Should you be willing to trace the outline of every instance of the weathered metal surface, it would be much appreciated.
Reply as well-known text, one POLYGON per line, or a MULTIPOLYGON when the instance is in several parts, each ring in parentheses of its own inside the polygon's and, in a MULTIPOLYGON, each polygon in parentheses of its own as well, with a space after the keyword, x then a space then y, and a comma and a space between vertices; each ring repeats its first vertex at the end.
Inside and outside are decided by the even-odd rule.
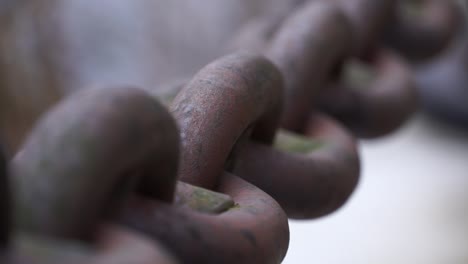
POLYGON ((174 123, 169 115, 161 106, 142 90, 134 88, 114 88, 90 89, 76 94, 55 107, 40 121, 29 137, 26 143, 14 159, 11 166, 18 226, 31 232, 50 236, 90 238, 94 233, 99 218, 113 211, 126 192, 135 186, 139 186, 145 195, 167 201, 172 201, 175 187, 175 172, 177 168, 178 148, 178 134, 174 123), (141 176, 140 183, 137 176, 141 176))
POLYGON ((268 195, 256 187, 229 173, 224 173, 218 177, 219 184, 216 190, 232 197, 235 202, 234 206, 227 211, 218 215, 200 213, 182 208, 174 207, 157 201, 143 200, 137 198, 127 206, 121 218, 123 223, 137 229, 153 238, 163 242, 183 263, 245 263, 249 264, 262 263, 280 263, 287 252, 289 237, 289 232, 287 218, 280 206, 268 195))
POLYGON ((321 109, 332 115, 352 130, 358 137, 371 138, 385 135, 395 130, 403 124, 411 115, 416 109, 418 105, 416 86, 411 70, 404 60, 392 53, 387 51, 381 51, 376 57, 370 66, 375 72, 375 76, 371 82, 367 84, 361 84, 365 87, 355 87, 352 83, 348 82, 339 83, 333 88, 326 92, 320 100, 321 109))
POLYGON ((282 77, 278 71, 269 61, 262 57, 248 53, 241 53, 224 57, 210 64, 201 70, 182 90, 176 97, 171 106, 171 111, 181 130, 181 152, 180 179, 194 185, 211 189, 215 188, 218 183, 217 179, 228 164, 228 159, 234 156, 233 150, 238 139, 246 132, 250 133, 253 140, 268 143, 272 143, 279 120, 279 116, 281 112, 282 77))
POLYGON ((134 202, 127 206, 122 218, 122 222, 161 241, 185 263, 280 263, 284 257, 289 243, 289 229, 286 215, 274 199, 256 187, 235 176, 224 171, 229 165, 229 158, 234 163, 237 141, 245 135, 260 142, 271 143, 279 120, 281 101, 282 78, 277 69, 263 57, 248 53, 240 53, 224 57, 205 67, 185 86, 172 103, 171 109, 180 127, 182 143, 181 147, 182 157, 179 173, 180 179, 231 196, 234 202, 220 214, 202 213, 187 208, 166 206, 155 200, 142 200, 136 197, 134 202))
MULTIPOLYGON (((307 150, 289 146, 279 150, 258 143, 250 142, 240 149, 238 160, 235 173, 259 187, 276 199, 286 211, 289 217, 299 219, 307 219, 319 217, 330 213, 336 210, 344 204, 355 189, 359 178, 360 166, 355 140, 347 131, 335 122, 321 114, 310 117, 304 129, 305 136, 313 141, 306 144, 311 147, 307 150)), ((305 137, 300 136, 300 140, 305 141, 305 137)))
MULTIPOLYGON (((403 2, 388 0, 285 1, 276 12, 259 17, 247 24, 229 48, 248 50, 223 57, 206 66, 189 81, 182 78, 163 89, 155 84, 156 76, 166 74, 165 59, 157 62, 156 39, 151 25, 158 16, 144 16, 129 23, 116 18, 135 18, 137 13, 148 14, 146 1, 115 1, 108 17, 97 16, 92 6, 107 5, 90 1, 72 2, 5 2, 0 5, 9 9, 0 10, 0 80, 3 102, 0 111, 0 129, 13 153, 33 122, 50 104, 87 85, 109 83, 112 88, 91 88, 66 98, 41 118, 23 146, 7 167, 4 156, 0 156, 0 262, 9 264, 34 263, 110 264, 115 263, 281 263, 290 242, 287 217, 305 219, 320 217, 336 210, 346 202, 357 185, 360 167, 356 141, 352 134, 362 137, 382 136, 393 131, 407 119, 416 107, 415 85, 411 71, 405 60, 382 47, 389 44, 409 59, 421 59, 440 51, 454 34, 457 19, 452 4, 441 0, 421 1, 424 8, 420 21, 407 21, 399 8, 403 2), (348 81, 342 71, 353 59, 358 59, 376 73, 368 85, 348 81), (145 86, 151 92, 111 85, 127 81, 145 86), (10 195, 14 203, 14 226, 10 222, 10 195), (156 98, 161 98, 174 116, 176 123, 156 98), (432 43, 425 48, 417 49, 424 40, 432 43), (339 122, 323 114, 319 110, 332 114, 339 122), (279 125, 288 130, 278 133, 279 125), (98 23, 94 21, 113 21, 117 23, 98 23), (84 13, 90 16, 77 18, 84 13)), ((465 46, 446 60, 425 68, 431 77, 421 77, 421 83, 438 91, 442 78, 448 78, 459 93, 464 82, 465 46)))
POLYGON ((14 264, 83 264, 87 263, 92 264, 127 264, 131 263, 152 264, 175 264, 180 263, 169 255, 165 249, 155 242, 126 229, 111 225, 106 225, 101 228, 94 245, 84 243, 71 240, 56 240, 48 239, 22 234, 18 234, 13 241, 11 251, 8 257, 8 261, 1 263, 14 264))
POLYGON ((352 41, 353 50, 355 55, 361 58, 367 58, 373 55, 373 53, 378 46, 383 33, 383 29, 387 26, 393 15, 399 0, 336 0, 344 13, 349 19, 351 21, 354 37, 352 41))
POLYGON ((300 131, 307 119, 312 103, 326 83, 330 80, 342 64, 344 59, 349 56, 350 52, 348 43, 352 37, 350 26, 346 18, 335 5, 325 2, 310 2, 292 14, 280 27, 269 45, 267 55, 283 73, 285 81, 285 108, 282 118, 282 127, 294 131, 300 131))
POLYGON ((140 195, 168 202, 172 201, 175 187, 178 152, 178 132, 174 122, 166 110, 161 107, 148 93, 136 88, 115 87, 86 90, 75 94, 52 109, 37 125, 11 164, 17 227, 28 235, 45 238, 52 242, 48 243, 32 238, 22 239, 10 249, 11 263, 177 263, 159 247, 154 242, 122 228, 111 225, 105 219, 120 210, 123 201, 134 188, 138 188, 140 195))
POLYGON ((313 102, 329 80, 339 75, 339 70, 343 62, 351 53, 349 42, 353 38, 349 22, 335 3, 321 1, 311 1, 296 9, 286 17, 280 16, 256 21, 254 29, 249 23, 244 30, 239 33, 239 37, 234 40, 237 48, 258 50, 262 49, 266 56, 271 59, 284 75, 285 83, 285 107, 282 119, 282 127, 299 132, 306 121, 313 102))

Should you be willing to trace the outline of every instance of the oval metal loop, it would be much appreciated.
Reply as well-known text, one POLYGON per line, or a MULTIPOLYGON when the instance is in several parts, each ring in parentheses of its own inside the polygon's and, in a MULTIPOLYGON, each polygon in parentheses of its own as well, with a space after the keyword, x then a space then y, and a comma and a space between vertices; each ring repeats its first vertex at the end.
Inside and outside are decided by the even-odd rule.
POLYGON ((220 178, 217 191, 230 195, 237 204, 225 212, 218 215, 200 213, 184 208, 167 205, 155 200, 141 199, 137 198, 127 206, 120 220, 126 225, 131 226, 155 239, 163 242, 184 263, 222 263, 231 264, 244 263, 248 264, 265 263, 281 263, 287 251, 289 240, 289 229, 286 215, 277 202, 261 190, 236 176, 225 172, 220 178))
POLYGON ((251 131, 252 140, 268 143, 272 143, 279 121, 279 117, 281 112, 282 78, 278 70, 266 59, 260 56, 248 53, 239 53, 224 57, 203 68, 182 90, 176 97, 171 106, 171 111, 178 123, 181 131, 181 161, 179 174, 181 180, 199 186, 209 189, 214 189, 218 183, 217 179, 227 166, 227 161, 233 150, 238 139, 247 132, 251 131))
POLYGON ((441 51, 453 38, 457 31, 461 16, 458 10, 457 5, 454 1, 436 0, 422 0, 422 15, 414 17, 409 17, 404 13, 400 7, 406 4, 406 1, 382 0, 337 0, 345 13, 352 22, 356 36, 355 41, 355 55, 361 58, 366 59, 373 56, 373 54, 379 46, 382 39, 385 39, 388 44, 399 51, 406 57, 413 60, 418 60, 425 59, 434 55, 441 51))
POLYGON ((421 61, 433 57, 442 51, 452 41, 459 31, 463 22, 463 16, 460 5, 456 1, 438 0, 424 0, 412 7, 405 7, 406 1, 399 1, 400 9, 409 8, 413 8, 418 9, 418 14, 410 15, 400 10, 395 13, 393 19, 388 25, 385 31, 385 37, 386 43, 396 50, 403 56, 413 61, 421 61))
POLYGON ((352 37, 349 22, 335 4, 324 2, 316 2, 312 1, 301 7, 288 18, 279 29, 270 43, 266 56, 271 59, 284 75, 285 83, 285 109, 281 123, 284 128, 295 131, 301 131, 311 109, 311 102, 331 78, 334 70, 338 68, 345 58, 349 56, 351 51, 348 44, 352 37))
POLYGON ((61 238, 91 238, 95 232, 100 218, 118 207, 121 199, 135 186, 139 184, 137 176, 143 175, 142 180, 145 186, 143 193, 157 199, 172 201, 176 178, 178 151, 178 133, 174 122, 166 110, 145 92, 135 88, 114 87, 107 89, 89 89, 75 94, 54 107, 37 125, 22 148, 12 162, 12 170, 18 227, 32 233, 61 238))
POLYGON ((220 214, 200 213, 186 207, 167 206, 155 200, 142 199, 137 197, 122 216, 123 222, 163 242, 185 263, 280 263, 286 254, 289 241, 289 229, 286 215, 276 201, 258 188, 231 174, 224 172, 229 159, 235 160, 238 142, 248 137, 255 141, 272 144, 278 124, 281 108, 282 78, 275 66, 265 58, 251 53, 236 53, 222 58, 210 64, 200 71, 182 90, 172 102, 171 109, 180 127, 182 142, 182 157, 179 174, 181 179, 195 185, 218 191, 232 197, 235 204, 220 214))
POLYGON ((365 138, 372 138, 385 135, 395 130, 403 124, 416 110, 418 103, 415 81, 411 70, 405 61, 393 53, 386 51, 382 51, 377 54, 372 66, 376 73, 375 79, 371 82, 367 88, 359 87, 353 87, 353 84, 347 83, 339 84, 333 89, 324 94, 320 101, 320 108, 333 116, 352 130, 357 136, 365 138))
POLYGON ((346 16, 348 17, 352 25, 352 30, 355 37, 353 38, 354 54, 355 55, 361 58, 367 58, 373 55, 373 53, 380 43, 383 29, 387 26, 392 17, 397 5, 397 0, 337 0, 337 2, 346 16))
POLYGON ((285 142, 280 149, 275 149, 253 142, 245 145, 240 151, 235 173, 259 187, 276 199, 285 210, 289 218, 304 219, 310 219, 326 215, 340 208, 348 199, 353 192, 359 179, 360 165, 355 139, 346 130, 326 116, 318 114, 310 115, 304 131, 305 137, 298 139, 287 139, 293 142, 285 142), (298 149, 295 144, 294 140, 300 140, 298 149))
MULTIPOLYGON (((339 74, 339 69, 347 57, 351 55, 352 50, 349 44, 353 37, 350 23, 335 3, 313 1, 303 5, 285 19, 282 23, 278 23, 278 19, 257 24, 257 30, 263 38, 269 38, 268 42, 264 40, 251 40, 255 35, 247 29, 241 34, 235 45, 241 46, 243 40, 247 49, 251 44, 254 48, 264 42, 266 54, 278 67, 284 75, 286 87, 285 102, 285 111, 282 117, 282 126, 288 130, 303 132, 308 126, 312 105, 327 83, 339 74), (271 32, 275 26, 277 31, 271 32)), ((349 198, 357 183, 359 176, 359 159, 352 136, 334 123, 322 122, 325 127, 330 127, 330 131, 334 131, 324 143, 335 147, 325 146, 319 150, 294 154, 272 149, 265 145, 249 142, 240 149, 235 173, 258 186, 277 200, 291 218, 313 218, 327 214, 337 209, 349 198), (347 140, 336 140, 335 135, 340 135, 347 140), (334 146, 339 142, 345 146, 334 146), (327 155, 333 153, 324 159, 322 155, 327 155), (346 146, 353 146, 349 150, 346 146)))
POLYGON ((311 108, 311 103, 329 80, 337 75, 342 62, 352 53, 349 43, 353 37, 349 21, 335 4, 323 1, 312 1, 298 7, 293 13, 286 15, 254 21, 255 28, 246 27, 239 35, 235 42, 236 47, 246 49, 263 50, 266 56, 273 61, 283 74, 285 81, 285 108, 281 123, 284 128, 295 131, 299 131, 303 128, 311 108))

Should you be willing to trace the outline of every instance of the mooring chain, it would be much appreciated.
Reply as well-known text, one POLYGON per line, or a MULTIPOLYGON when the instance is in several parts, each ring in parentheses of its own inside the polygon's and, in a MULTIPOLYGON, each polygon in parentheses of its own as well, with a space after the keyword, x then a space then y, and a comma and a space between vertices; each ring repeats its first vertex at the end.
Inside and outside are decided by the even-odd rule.
POLYGON ((422 1, 437 13, 436 19, 413 26, 400 23, 398 29, 391 29, 390 24, 398 19, 397 1, 356 0, 307 1, 287 13, 256 19, 243 28, 230 47, 236 51, 205 66, 190 80, 173 86, 174 97, 164 101, 158 90, 149 92, 133 87, 114 87, 84 89, 65 98, 40 119, 15 157, 9 163, 0 152, 0 262, 11 264, 87 263, 100 264, 123 263, 280 263, 286 255, 289 242, 288 218, 311 219, 332 213, 346 202, 357 185, 360 167, 355 136, 377 137, 395 130, 412 114, 416 104, 413 76, 409 64, 386 46, 397 47, 408 59, 419 59, 436 53, 447 43, 455 24, 446 14, 454 11, 451 4, 435 0, 422 1), (365 89, 345 76, 346 63, 357 60, 374 70, 375 77, 365 89), (438 44, 411 56, 412 44, 400 44, 394 37, 406 28, 404 41, 415 42, 410 33, 417 29, 426 32, 422 39, 431 39, 438 44), (443 12, 434 10, 432 5, 443 6, 443 12), (157 101, 167 103, 167 108, 157 101))
MULTIPOLYGON (((391 0, 337 0, 328 2, 312 1, 300 6, 290 16, 280 15, 273 17, 261 17, 247 24, 233 42, 233 48, 248 48, 264 52, 285 74, 287 84, 286 105, 288 105, 288 97, 293 97, 290 101, 291 107, 286 107, 284 118, 294 123, 285 126, 296 130, 308 112, 299 106, 311 107, 311 100, 315 99, 320 109, 336 118, 353 131, 357 136, 370 138, 384 135, 399 127, 416 108, 416 91, 411 68, 405 60, 387 48, 384 39, 392 45, 390 30, 396 21, 404 20, 405 16, 396 16, 399 7, 404 4, 391 0), (343 78, 342 72, 348 63, 359 59, 375 75, 369 83, 355 83, 343 78), (305 82, 309 89, 306 93, 294 92, 302 88, 300 84, 288 82, 288 75, 293 82, 306 78, 313 80, 312 84, 305 82), (296 58, 292 55, 296 51, 296 58)), ((435 0, 422 1, 424 13, 417 27, 428 34, 416 39, 409 33, 396 44, 411 43, 406 45, 419 45, 419 59, 433 55, 447 45, 454 35, 459 16, 454 2, 435 0), (424 44, 427 42, 440 43, 431 48, 424 44)), ((407 51, 402 54, 415 54, 415 52, 407 51)), ((405 22, 407 28, 414 24, 405 22)))

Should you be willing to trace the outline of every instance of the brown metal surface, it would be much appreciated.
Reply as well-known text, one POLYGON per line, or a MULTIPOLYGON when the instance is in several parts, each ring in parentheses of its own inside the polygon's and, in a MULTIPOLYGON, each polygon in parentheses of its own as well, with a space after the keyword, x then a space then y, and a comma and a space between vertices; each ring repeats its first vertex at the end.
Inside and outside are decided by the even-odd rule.
POLYGON ((178 148, 178 133, 172 118, 160 105, 139 88, 112 88, 92 89, 76 94, 55 107, 38 124, 12 162, 13 183, 15 187, 16 214, 21 221, 18 226, 33 232, 62 237, 88 237, 94 234, 96 220, 112 210, 127 189, 139 184, 136 176, 142 176, 144 193, 152 197, 167 201, 172 201, 175 185, 175 172, 177 168, 178 148))
POLYGON ((179 174, 181 180, 210 190, 217 186, 217 179, 225 168, 229 165, 227 161, 234 149, 237 140, 246 133, 250 133, 253 140, 268 143, 272 142, 277 128, 282 107, 281 97, 282 91, 282 80, 281 75, 271 63, 263 57, 247 53, 241 53, 224 57, 210 64, 201 70, 182 90, 174 100, 171 106, 171 111, 181 130, 181 161, 179 174))
POLYGON ((289 231, 287 218, 284 212, 275 200, 258 188, 229 173, 224 173, 219 176, 217 191, 227 194, 233 198, 235 205, 225 212, 218 215, 201 213, 168 205, 155 200, 142 200, 137 197, 127 207, 121 218, 123 223, 136 229, 162 242, 184 263, 266 263, 280 263, 286 254, 289 242, 289 231))
POLYGON ((336 0, 344 13, 349 19, 351 21, 353 33, 355 36, 353 39, 354 54, 361 58, 366 58, 373 55, 372 54, 378 46, 383 33, 382 32, 383 28, 385 28, 395 12, 398 0, 336 0))
POLYGON ((371 138, 385 135, 395 130, 403 124, 417 108, 417 94, 415 86, 415 82, 411 70, 405 61, 393 53, 387 51, 383 51, 377 54, 371 65, 372 69, 376 72, 375 77, 367 87, 353 87, 353 84, 347 83, 342 83, 331 89, 324 94, 320 101, 320 108, 333 116, 352 130, 358 137, 371 138))
MULTIPOLYGON (((12 14, 0 13, 0 41, 7 53, 0 54, 0 83, 5 104, 0 106, 0 122, 5 143, 14 152, 35 119, 54 101, 63 100, 41 118, 13 159, 7 165, 5 157, 0 156, 0 262, 11 264, 81 264, 270 263, 280 263, 285 257, 289 242, 288 218, 311 219, 329 214, 341 207, 352 194, 359 180, 360 165, 355 136, 370 138, 385 135, 397 129, 414 112, 417 102, 412 70, 405 59, 383 47, 388 44, 408 59, 422 59, 439 52, 453 36, 458 22, 453 2, 438 0, 423 0, 419 20, 410 20, 401 9, 403 2, 398 0, 351 0, 317 1, 291 0, 281 12, 257 17, 246 24, 230 45, 229 50, 242 50, 216 60, 202 69, 192 78, 181 78, 164 88, 152 89, 156 75, 165 73, 165 65, 157 69, 153 49, 154 37, 149 30, 139 42, 131 27, 110 32, 99 45, 95 45, 95 38, 103 28, 77 17, 72 4, 46 6, 41 2, 25 2, 7 6, 12 14), (376 74, 370 83, 354 82, 346 78, 346 68, 357 59, 376 74), (149 85, 150 94, 136 88, 111 85, 124 82, 149 85), (110 41, 124 36, 128 42, 118 43, 108 55, 110 41), (110 88, 81 88, 93 83, 111 83, 110 88), (37 98, 23 91, 43 91, 37 98), (33 40, 31 48, 17 44, 33 40), (66 98, 61 97, 77 90, 83 90, 66 98), (15 215, 10 224, 10 211, 15 215)), ((465 47, 452 58, 455 66, 442 63, 437 72, 452 76, 457 87, 461 87, 465 56, 465 47)), ((122 17, 134 18, 135 13, 129 12, 122 17)), ((110 21, 125 23, 113 17, 110 21)))
POLYGON ((267 55, 278 67, 285 77, 285 108, 282 119, 282 127, 294 131, 300 131, 305 123, 314 100, 325 85, 350 53, 348 42, 352 39, 350 26, 348 21, 336 6, 331 3, 313 1, 299 8, 287 18, 283 24, 278 30, 269 44, 267 55))
MULTIPOLYGON (((277 200, 285 210, 290 218, 303 219, 310 219, 326 215, 336 210, 344 204, 355 189, 359 178, 360 166, 355 140, 347 131, 335 122, 325 116, 316 114, 308 118, 304 132, 306 136, 303 141, 313 139, 317 143, 311 145, 310 149, 296 149, 288 147, 284 150, 274 149, 264 145, 252 142, 241 148, 235 173, 264 190, 277 200)), ((301 146, 306 146, 307 142, 301 142, 301 146)))
POLYGON ((399 0, 399 6, 387 28, 385 32, 385 36, 386 44, 397 50, 403 56, 414 61, 426 60, 441 52, 454 38, 460 29, 463 22, 463 16, 461 8, 457 2, 453 0, 428 0, 408 1, 414 3, 409 3, 399 0))
POLYGON ((54 240, 63 240, 65 245, 73 240, 94 242, 94 246, 85 244, 89 249, 82 252, 63 247, 51 246, 26 239, 26 244, 19 244, 18 248, 14 248, 11 263, 176 263, 151 241, 131 232, 110 226, 104 219, 115 213, 129 192, 143 183, 145 187, 139 190, 143 195, 164 201, 172 202, 175 186, 178 152, 178 132, 174 122, 168 113, 149 95, 137 88, 114 87, 86 90, 75 94, 52 109, 37 125, 20 151, 11 163, 17 227, 28 235, 43 237, 54 240))
POLYGON ((7 264, 115 264, 175 264, 179 263, 159 244, 130 230, 110 224, 106 224, 100 228, 95 241, 92 245, 71 240, 53 240, 30 236, 22 235, 18 235, 15 239, 12 249, 9 255, 7 264))
POLYGON ((349 21, 334 3, 321 1, 311 1, 297 7, 293 12, 272 17, 266 17, 255 20, 245 26, 234 40, 233 46, 238 49, 246 49, 264 52, 267 57, 272 60, 284 75, 285 83, 285 107, 282 118, 282 126, 292 131, 300 131, 303 127, 312 106, 311 103, 316 99, 319 92, 331 78, 338 76, 340 67, 344 61, 352 52, 349 43, 353 37, 349 21))

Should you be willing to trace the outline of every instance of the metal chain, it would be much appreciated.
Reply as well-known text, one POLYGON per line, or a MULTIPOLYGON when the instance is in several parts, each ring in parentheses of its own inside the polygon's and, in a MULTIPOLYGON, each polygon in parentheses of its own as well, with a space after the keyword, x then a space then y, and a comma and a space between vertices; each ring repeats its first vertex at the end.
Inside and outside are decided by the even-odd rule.
POLYGON ((358 183, 360 164, 355 137, 376 137, 388 134, 401 126, 416 109, 416 96, 412 70, 406 59, 419 60, 437 53, 449 42, 457 25, 452 1, 422 0, 423 19, 415 24, 409 23, 397 7, 400 2, 389 0, 338 0, 334 1, 307 1, 284 13, 252 20, 232 39, 231 54, 216 60, 202 69, 190 80, 171 85, 169 95, 162 95, 162 88, 149 92, 133 87, 113 87, 82 90, 63 99, 40 119, 11 162, 0 156, 0 260, 7 264, 44 263, 280 263, 287 253, 289 238, 288 218, 310 219, 326 215, 340 208, 348 199, 358 183), (346 69, 357 60, 374 73, 370 82, 346 78, 346 69), (434 45, 419 48, 428 41, 434 45), (414 32, 425 32, 416 38, 414 32), (14 205, 11 211, 10 195, 14 205))

